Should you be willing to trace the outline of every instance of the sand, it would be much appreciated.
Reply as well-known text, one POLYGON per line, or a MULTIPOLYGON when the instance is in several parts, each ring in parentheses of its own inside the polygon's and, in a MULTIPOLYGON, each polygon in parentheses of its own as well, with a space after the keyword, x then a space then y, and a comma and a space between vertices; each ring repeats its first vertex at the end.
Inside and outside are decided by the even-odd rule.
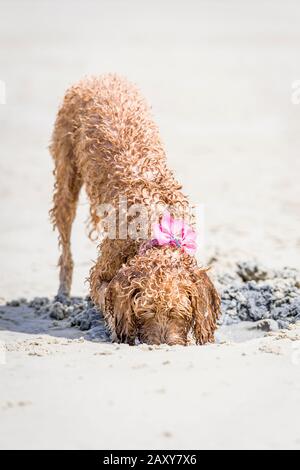
MULTIPOLYGON (((213 261, 213 276, 232 274, 236 262, 255 260, 273 269, 300 268, 299 106, 291 103, 292 83, 299 78, 299 5, 296 1, 255 2, 160 2, 114 1, 59 2, 59 10, 49 1, 1 1, 0 23, 0 80, 5 83, 6 104, 0 104, 1 159, 0 164, 1 258, 0 301, 0 448, 182 448, 300 448, 300 355, 299 326, 269 333, 255 330, 246 322, 220 329, 217 344, 203 347, 159 347, 114 345, 106 341, 94 342, 86 338, 87 332, 37 317, 26 309, 6 307, 5 302, 19 297, 54 296, 57 288, 57 244, 48 220, 53 180, 52 165, 47 148, 57 108, 66 88, 84 75, 115 71, 138 83, 151 104, 165 143, 170 163, 192 201, 205 206, 205 245, 200 247, 199 261, 204 264, 213 261)), ((97 247, 87 239, 84 224, 89 209, 83 194, 73 234, 73 248, 76 267, 72 295, 84 296, 89 292, 85 281, 97 247)))

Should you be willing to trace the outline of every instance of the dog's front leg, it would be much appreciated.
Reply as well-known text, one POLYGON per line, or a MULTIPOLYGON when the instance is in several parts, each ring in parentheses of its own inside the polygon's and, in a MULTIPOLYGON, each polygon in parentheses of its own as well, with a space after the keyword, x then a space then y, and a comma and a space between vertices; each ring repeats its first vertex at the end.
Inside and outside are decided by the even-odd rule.
POLYGON ((104 312, 105 312, 105 297, 107 289, 107 286, 110 284, 107 282, 103 281, 100 286, 100 287, 98 291, 98 305, 101 311, 104 312))

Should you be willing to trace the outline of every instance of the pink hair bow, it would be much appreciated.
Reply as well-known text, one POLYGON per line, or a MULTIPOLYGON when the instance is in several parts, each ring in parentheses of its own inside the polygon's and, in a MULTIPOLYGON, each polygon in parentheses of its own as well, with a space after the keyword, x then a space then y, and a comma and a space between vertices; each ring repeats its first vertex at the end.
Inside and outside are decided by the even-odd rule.
POLYGON ((195 254, 197 246, 196 241, 196 232, 188 225, 182 220, 175 219, 171 216, 169 212, 165 212, 162 218, 160 223, 153 224, 153 234, 159 246, 168 245, 175 246, 180 248, 187 253, 191 255, 195 254))

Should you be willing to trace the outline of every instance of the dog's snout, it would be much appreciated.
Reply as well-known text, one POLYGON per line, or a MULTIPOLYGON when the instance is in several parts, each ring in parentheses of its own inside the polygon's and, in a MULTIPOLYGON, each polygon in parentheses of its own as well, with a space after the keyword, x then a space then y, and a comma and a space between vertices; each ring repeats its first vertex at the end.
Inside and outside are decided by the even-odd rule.
POLYGON ((180 345, 186 345, 186 340, 180 336, 178 335, 170 335, 172 336, 167 336, 165 343, 171 346, 180 345))
POLYGON ((147 335, 143 337, 140 337, 141 341, 151 345, 155 345, 166 344, 170 346, 179 345, 187 345, 187 340, 185 336, 173 331, 159 329, 153 330, 147 331, 147 335))

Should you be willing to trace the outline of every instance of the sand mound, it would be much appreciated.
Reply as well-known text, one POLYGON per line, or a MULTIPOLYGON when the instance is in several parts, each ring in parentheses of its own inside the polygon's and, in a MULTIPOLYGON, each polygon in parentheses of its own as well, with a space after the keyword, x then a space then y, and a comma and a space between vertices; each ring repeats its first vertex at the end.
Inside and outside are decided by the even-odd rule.
POLYGON ((221 322, 224 324, 230 324, 244 321, 261 322, 261 327, 267 329, 287 328, 291 324, 295 323, 300 320, 300 274, 297 270, 289 268, 285 268, 279 271, 268 270, 257 264, 248 262, 237 264, 236 274, 232 275, 227 275, 223 276, 218 279, 219 289, 222 299, 222 318, 221 322))

